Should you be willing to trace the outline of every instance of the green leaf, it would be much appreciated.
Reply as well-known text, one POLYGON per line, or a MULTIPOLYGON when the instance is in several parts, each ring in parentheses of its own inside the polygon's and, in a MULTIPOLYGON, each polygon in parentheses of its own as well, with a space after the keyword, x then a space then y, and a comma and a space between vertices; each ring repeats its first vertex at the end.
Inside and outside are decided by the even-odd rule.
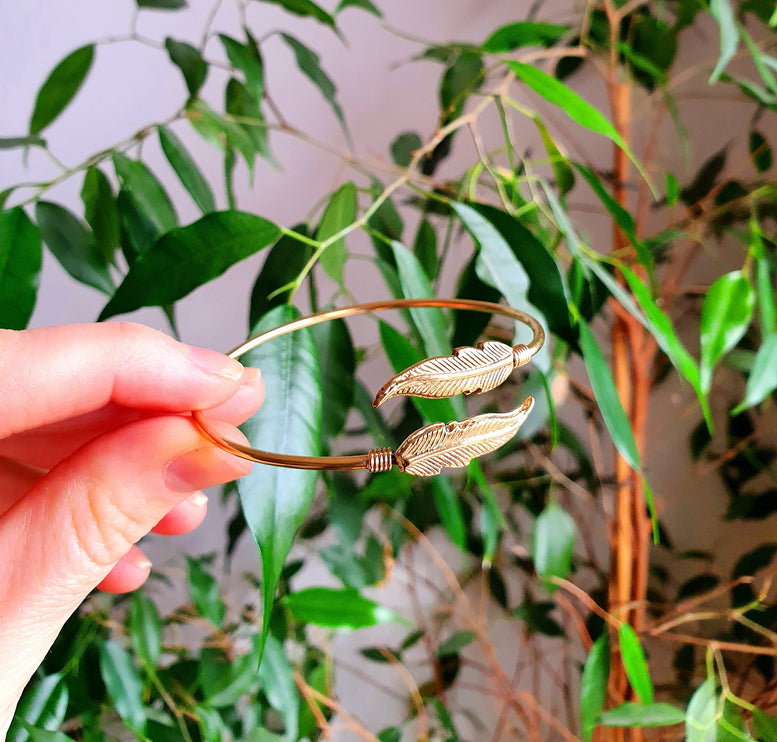
MULTIPOLYGON (((292 283, 299 275, 313 253, 313 247, 284 234, 270 250, 252 289, 249 317, 249 327, 254 326, 264 314, 274 307, 286 302, 292 283), (280 287, 289 287, 288 290, 280 290, 280 287)), ((303 225, 299 225, 293 230, 307 236, 303 225)))
POLYGON ((577 333, 571 324, 565 287, 558 265, 544 244, 514 216, 495 207, 483 204, 470 204, 472 208, 491 223, 523 267, 529 280, 529 287, 527 297, 531 305, 538 308, 547 322, 550 330, 568 343, 577 346, 577 333))
POLYGON ((466 538, 466 527, 462 513, 458 494, 447 477, 439 476, 431 479, 429 483, 436 509, 442 525, 452 542, 465 553, 467 549, 466 538))
POLYGON ((570 572, 574 551, 577 529, 574 521, 556 502, 550 502, 536 520, 532 536, 531 553, 537 574, 544 582, 546 591, 552 595, 559 587, 549 580, 554 577, 565 579, 570 572))
POLYGON ((768 141, 758 130, 751 130, 749 133, 749 153, 754 165, 759 173, 763 173, 771 169, 773 161, 772 151, 768 141))
POLYGON ((120 244, 125 258, 129 266, 133 265, 138 256, 148 251, 158 240, 163 233, 143 209, 136 198, 128 191, 123 189, 119 192, 116 202, 120 223, 120 244))
POLYGON ((593 106, 586 101, 575 92, 552 76, 533 66, 515 61, 510 61, 506 64, 515 75, 537 93, 551 103, 559 107, 572 119, 586 128, 610 139, 626 151, 626 146, 620 135, 612 124, 593 106))
POLYGON ((101 320, 118 314, 130 312, 144 306, 164 306, 175 302, 203 284, 219 276, 235 263, 274 243, 280 235, 280 229, 270 222, 254 215, 236 211, 226 211, 209 214, 190 225, 176 229, 166 234, 149 250, 137 259, 100 315, 101 320))
POLYGON ((187 3, 186 0, 136 0, 138 8, 144 8, 162 10, 177 10, 187 7, 187 3))
POLYGON ((195 98, 205 81, 208 71, 208 64, 202 57, 200 51, 193 46, 185 42, 177 41, 169 37, 164 40, 171 61, 180 69, 190 98, 195 98))
POLYGON ((72 52, 57 65, 43 84, 38 93, 31 118, 29 128, 30 134, 37 134, 53 122, 62 112, 79 90, 89 71, 93 61, 95 47, 91 44, 82 47, 72 52))
POLYGON ((257 651, 237 656, 227 655, 223 649, 205 646, 201 651, 197 671, 197 679, 208 706, 217 708, 227 706, 234 706, 240 699, 253 692, 258 685, 257 668, 257 651))
POLYGON ((640 471, 639 453, 629 422, 618 395, 614 381, 601 350, 593 334, 586 324, 581 322, 579 326, 581 346, 586 369, 595 397, 608 430, 618 451, 633 469, 640 471))
POLYGON ((636 728, 669 726, 683 723, 686 718, 685 712, 681 709, 666 703, 659 702, 646 704, 624 703, 601 714, 600 723, 605 726, 616 727, 636 728))
POLYGON ((553 618, 549 614, 557 607, 553 601, 530 602, 526 597, 522 604, 513 609, 513 614, 526 623, 526 629, 530 635, 537 634, 552 637, 560 637, 566 635, 563 627, 553 618))
POLYGON ((244 85, 233 77, 227 84, 225 107, 228 114, 236 119, 236 123, 232 123, 225 129, 228 138, 233 140, 246 161, 251 175, 253 174, 255 155, 259 154, 274 165, 274 160, 269 148, 267 124, 260 110, 260 100, 244 85), (235 137, 235 133, 242 134, 242 137, 235 137))
MULTIPOLYGON (((429 356, 443 356, 450 353, 450 344, 445 316, 440 308, 411 308, 410 314, 422 340, 424 352, 429 356)), ((391 245, 399 276, 404 298, 434 298, 434 290, 417 258, 399 242, 393 240, 391 245)))
POLYGON ((574 174, 566 158, 561 153, 542 120, 538 116, 534 116, 534 122, 539 132, 546 150, 550 159, 551 166, 556 180, 556 185, 559 191, 559 195, 562 196, 569 192, 574 186, 575 181, 574 174))
POLYGON ((440 268, 440 261, 437 254, 437 237, 434 228, 427 218, 423 218, 419 224, 413 246, 413 253, 423 268, 426 276, 430 281, 434 281, 438 276, 440 268))
POLYGON ((11 187, 0 192, 0 211, 4 208, 7 201, 11 194, 12 194, 15 188, 11 187))
POLYGON ((770 740, 777 739, 777 716, 770 715, 763 712, 758 709, 753 709, 753 722, 754 732, 765 741, 770 740))
POLYGON ((357 629, 384 623, 402 621, 392 611, 362 596, 354 589, 335 589, 324 587, 309 587, 286 596, 282 600, 283 605, 288 609, 296 620, 302 623, 340 629, 357 629))
POLYGON ((741 271, 734 271, 722 276, 714 282, 708 291, 702 306, 700 331, 701 338, 700 380, 702 389, 706 394, 710 389, 714 367, 723 355, 732 349, 745 333, 750 323, 755 303, 755 294, 749 281, 741 271))
MULTIPOLYGON (((380 338, 395 374, 424 359, 424 357, 410 342, 407 338, 390 325, 380 320, 379 325, 380 338)), ((450 399, 426 399, 412 396, 411 401, 426 422, 449 421, 456 416, 450 399)))
POLYGON ((733 9, 729 0, 710 0, 710 13, 718 24, 720 33, 720 52, 718 60, 708 83, 711 85, 717 82, 726 66, 736 54, 739 38, 739 32, 733 9))
POLYGON ((331 439, 342 433, 354 396, 354 375, 356 364, 355 353, 350 333, 347 326, 343 320, 335 320, 313 326, 311 331, 316 347, 321 377, 322 397, 322 417, 324 434, 331 439))
POLYGON ((26 724, 39 729, 52 731, 57 729, 64 720, 68 706, 69 694, 68 684, 61 673, 57 673, 34 679, 25 690, 17 707, 13 721, 8 731, 7 742, 25 742, 32 738, 26 724))
POLYGON ((216 627, 221 627, 226 613, 226 608, 220 594, 218 581, 210 573, 205 570, 198 559, 187 556, 188 578, 189 593, 198 614, 210 622, 216 627))
MULTIPOLYGON (((354 183, 346 183, 333 194, 325 209, 316 233, 316 239, 322 243, 330 239, 355 221, 357 210, 357 198, 354 183)), ((339 238, 327 246, 320 256, 321 265, 327 273, 338 285, 343 286, 344 282, 344 267, 347 256, 347 250, 344 238, 339 238)))
POLYGON ((732 411, 732 415, 737 415, 746 409, 758 404, 777 388, 777 333, 773 333, 764 340, 755 357, 751 371, 747 381, 744 400, 732 411))
POLYGON ((598 723, 599 717, 606 701, 610 662, 610 648, 608 635, 606 629, 593 645, 586 659, 581 678, 581 721, 584 737, 584 742, 591 742, 594 730, 598 723))
POLYGON ((145 218, 152 222, 161 235, 177 227, 177 218, 172 202, 161 184, 143 162, 132 160, 120 152, 113 152, 113 162, 115 170, 123 189, 132 195, 145 218))
POLYGON ((142 734, 146 724, 146 714, 142 696, 143 692, 142 682, 130 657, 120 644, 114 641, 106 641, 100 645, 99 659, 101 675, 107 691, 116 711, 129 728, 135 732, 142 734))
POLYGON ((634 630, 629 624, 624 623, 619 626, 619 643, 621 656, 625 671, 631 686, 642 704, 652 704, 654 700, 653 686, 646 660, 641 644, 634 630))
POLYGON ((649 290, 635 274, 624 264, 620 268, 631 290, 634 297, 645 315, 647 327, 659 346, 679 373, 688 381, 697 393, 706 420, 711 422, 711 414, 706 394, 702 391, 699 370, 695 361, 682 344, 675 332, 671 322, 665 313, 660 309, 651 296, 649 290))
POLYGON ((81 198, 84 205, 84 216, 93 231, 105 263, 109 264, 113 262, 114 253, 120 242, 120 222, 118 206, 110 182, 105 174, 99 169, 93 166, 88 168, 85 174, 81 194, 81 198))
POLYGON ((260 0, 263 2, 278 5, 288 12, 303 17, 311 17, 331 27, 335 26, 334 18, 322 8, 310 0, 260 0))
POLYGON ((298 739, 300 699, 298 690, 293 678, 293 668, 285 653, 283 645, 275 637, 269 635, 264 650, 263 660, 259 670, 259 677, 262 689, 271 707, 278 711, 284 721, 285 739, 291 742, 298 739))
POLYGON ((482 45, 482 51, 489 53, 506 53, 522 47, 531 46, 539 46, 548 47, 560 40, 562 36, 571 29, 567 26, 541 22, 519 21, 504 26, 495 31, 482 45))
POLYGON ((50 202, 40 201, 36 205, 36 218, 43 240, 65 270, 74 278, 80 282, 93 287, 110 296, 114 291, 113 280, 102 256, 93 233, 74 215, 62 206, 50 202))
POLYGON ((237 68, 243 73, 246 85, 257 100, 261 100, 264 95, 264 69, 263 62, 259 48, 255 41, 246 28, 247 43, 243 44, 224 34, 219 34, 219 38, 223 45, 228 58, 233 67, 237 68))
POLYGON ((680 187, 677 178, 671 173, 667 172, 665 177, 666 181, 666 200, 668 206, 673 206, 680 200, 680 187))
MULTIPOLYGON (((528 299, 529 277, 500 232, 495 226, 478 211, 467 205, 453 202, 452 206, 467 229, 481 247, 477 265, 478 276, 485 282, 498 288, 502 293, 511 307, 539 316, 540 320, 544 319, 528 299)), ((549 368, 549 353, 546 346, 533 357, 533 363, 544 372, 549 368)), ((518 332, 525 336, 526 328, 520 323, 516 323, 518 332)))
POLYGON ((0 138, 0 150, 13 149, 13 148, 22 147, 40 146, 45 148, 47 145, 45 140, 36 135, 28 135, 30 136, 0 138))
POLYGON ((397 136, 391 145, 391 152, 392 158, 397 165, 401 167, 408 167, 415 151, 421 148, 423 143, 419 135, 414 132, 406 132, 397 136))
POLYGON ((128 617, 128 633, 133 648, 142 661, 150 668, 156 667, 161 656, 162 622, 158 611, 153 601, 144 592, 136 591, 132 596, 128 617))
POLYGON ((10 210, 0 212, 0 327, 17 330, 26 328, 35 306, 42 261, 41 235, 39 230, 31 221, 20 205, 10 210))
MULTIPOLYGON (((248 134, 249 126, 235 123, 217 114, 202 100, 194 100, 187 103, 186 113, 192 125, 199 134, 225 152, 225 166, 230 163, 230 152, 237 149, 245 160, 251 174, 253 170, 258 138, 266 128, 258 109, 249 113, 248 118, 257 121, 257 125, 249 128, 254 131, 253 138, 248 134)), ((248 89, 236 80, 233 85, 228 84, 226 93, 228 113, 244 118, 240 110, 249 103, 237 91, 243 90, 248 94, 248 89)), ((252 104, 257 102, 252 99, 252 104)), ((235 162, 231 162, 232 168, 235 162)))
POLYGON ((469 630, 462 630, 454 633, 439 646, 437 650, 437 656, 442 657, 449 654, 456 654, 462 649, 471 644, 477 638, 477 634, 473 631, 469 630))
MULTIPOLYGON (((322 419, 321 385, 314 343, 308 331, 302 330, 278 338, 247 353, 242 360, 246 365, 261 368, 266 381, 267 391, 262 410, 243 425, 242 430, 253 444, 276 452, 314 456, 320 454, 322 419)), ((246 520, 259 547, 262 559, 263 620, 262 637, 267 636, 275 592, 285 560, 292 546, 296 532, 306 516, 315 492, 317 472, 255 464, 251 473, 238 481, 237 487, 246 520)), ((253 335, 297 318, 299 314, 292 306, 284 305, 271 310, 252 330, 253 335)))
POLYGON ((30 742, 72 742, 72 738, 62 732, 56 731, 50 731, 34 727, 31 725, 24 723, 24 727, 28 733, 30 742))
POLYGON ((345 9, 349 7, 359 8, 373 14, 379 18, 383 18, 381 11, 369 0, 340 0, 336 12, 336 16, 345 9))
POLYGON ((336 88, 333 82, 320 66, 319 56, 293 36, 281 32, 281 37, 294 53, 297 65, 300 70, 319 90, 332 109, 347 138, 348 133, 343 112, 336 99, 336 88))
POLYGON ((716 723, 718 712, 718 703, 715 680, 709 677, 695 692, 691 698, 686 713, 686 742, 716 742, 716 723))
POLYGON ((168 161, 176 173, 181 182, 203 213, 211 212, 216 210, 216 204, 211 190, 207 182, 189 153, 180 140, 172 131, 162 126, 158 126, 157 130, 161 147, 168 161))

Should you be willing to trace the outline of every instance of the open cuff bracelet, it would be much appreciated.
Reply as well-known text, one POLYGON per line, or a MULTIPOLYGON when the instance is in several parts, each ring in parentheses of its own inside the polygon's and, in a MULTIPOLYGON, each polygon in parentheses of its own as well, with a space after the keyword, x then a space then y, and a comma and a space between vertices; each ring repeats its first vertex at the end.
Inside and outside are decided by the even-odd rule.
MULTIPOLYGON (((459 299, 401 299, 366 303, 325 311, 295 320, 253 337, 227 354, 236 359, 261 344, 279 336, 327 321, 388 310, 437 307, 497 314, 525 323, 534 333, 528 345, 519 344, 512 346, 497 341, 485 341, 474 347, 457 347, 451 355, 426 359, 413 365, 391 378, 378 392, 373 403, 374 408, 394 396, 412 396, 428 398, 443 398, 461 394, 479 394, 496 388, 506 380, 514 368, 525 365, 543 346, 545 334, 539 322, 528 314, 504 305, 483 301, 459 299)), ((531 411, 535 400, 528 396, 517 409, 504 413, 486 413, 460 421, 439 422, 423 427, 409 435, 395 451, 389 448, 372 449, 361 455, 326 457, 290 455, 260 450, 228 440, 212 431, 202 411, 193 412, 195 421, 214 444, 235 455, 259 463, 283 467, 320 470, 367 470, 371 472, 387 471, 396 464, 401 471, 420 476, 440 474, 441 468, 465 467, 472 459, 495 450, 514 436, 531 411)))

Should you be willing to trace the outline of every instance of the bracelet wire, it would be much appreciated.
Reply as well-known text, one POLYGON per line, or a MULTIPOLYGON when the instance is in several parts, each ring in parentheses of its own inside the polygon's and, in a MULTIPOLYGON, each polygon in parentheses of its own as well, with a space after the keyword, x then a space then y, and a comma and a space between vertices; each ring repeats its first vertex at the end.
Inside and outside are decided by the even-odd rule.
MULTIPOLYGON (((397 309, 438 308, 482 312, 504 316, 527 325, 533 332, 532 340, 526 345, 518 344, 510 348, 512 365, 508 371, 525 364, 538 352, 544 343, 545 335, 542 325, 532 316, 511 307, 495 303, 468 299, 401 299, 364 303, 329 310, 306 316, 251 337, 228 353, 231 358, 236 359, 262 344, 283 335, 332 320, 397 309)), ((367 470, 373 472, 386 471, 396 463, 401 470, 422 475, 428 475, 422 466, 414 470, 400 454, 389 448, 377 448, 360 455, 326 457, 293 455, 260 450, 225 438, 212 430, 203 411, 193 411, 193 418, 202 431, 215 445, 239 457, 258 463, 281 467, 314 470, 367 470)), ((502 419, 509 421, 512 436, 531 408, 532 401, 530 397, 514 413, 483 415, 460 422, 438 423, 423 428, 410 436, 403 446, 412 438, 442 425, 448 433, 460 434, 480 419, 499 420, 496 424, 503 425, 502 419)), ((433 390, 412 392, 416 396, 435 397, 450 395, 433 390)), ((421 363, 444 361, 447 358, 434 358, 421 363)), ((399 379, 406 371, 393 378, 399 379)), ((457 349, 454 354, 458 351, 476 349, 457 349)))

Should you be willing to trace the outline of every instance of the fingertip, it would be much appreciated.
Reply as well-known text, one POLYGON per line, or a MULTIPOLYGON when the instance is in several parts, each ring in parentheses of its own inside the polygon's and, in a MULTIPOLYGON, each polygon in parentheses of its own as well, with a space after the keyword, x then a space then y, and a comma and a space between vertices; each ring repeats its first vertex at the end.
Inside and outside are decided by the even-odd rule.
POLYGON ((239 387, 233 396, 225 402, 204 412, 205 417, 211 420, 222 420, 236 425, 241 423, 259 410, 265 398, 265 386, 259 369, 248 367, 243 370, 239 387))
POLYGON ((104 592, 116 594, 130 592, 142 586, 149 576, 152 564, 137 546, 132 546, 128 552, 116 563, 106 577, 97 585, 97 589, 104 592))
POLYGON ((199 491, 194 493, 177 505, 169 512, 152 528, 152 532, 159 535, 173 536, 188 533, 200 525, 206 516, 208 499, 204 493, 199 491))

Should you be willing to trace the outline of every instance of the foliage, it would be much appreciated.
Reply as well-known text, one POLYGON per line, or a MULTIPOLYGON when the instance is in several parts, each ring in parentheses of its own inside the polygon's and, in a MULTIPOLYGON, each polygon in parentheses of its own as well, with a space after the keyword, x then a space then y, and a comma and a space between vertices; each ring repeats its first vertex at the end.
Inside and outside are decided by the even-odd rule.
MULTIPOLYGON (((123 600, 94 596, 68 624, 20 702, 9 739, 105 739, 114 723, 136 739, 321 739, 341 725, 369 739, 463 739, 468 737, 606 740, 651 740, 649 729, 699 742, 776 739, 772 691, 777 608, 767 590, 777 543, 742 544, 729 575, 709 555, 674 546, 660 517, 687 493, 665 486, 653 496, 646 419, 660 410, 650 402, 678 380, 697 424, 689 441, 694 465, 721 474, 731 521, 763 520, 777 513, 774 483, 777 449, 767 436, 777 388, 773 156, 767 126, 777 109, 776 13, 763 1, 602 2, 574 17, 513 19, 479 43, 430 43, 415 59, 440 65, 438 126, 430 138, 403 131, 388 146, 394 165, 343 157, 354 173, 293 228, 238 207, 233 182, 241 159, 249 176, 276 163, 270 146, 280 132, 316 141, 287 123, 267 92, 267 41, 276 36, 288 47, 302 76, 323 96, 350 147, 351 137, 326 60, 284 29, 259 37, 240 1, 245 26, 239 38, 216 31, 218 4, 199 45, 171 37, 157 43, 131 29, 128 39, 158 49, 160 65, 173 64, 183 78, 177 110, 71 167, 58 163, 45 138, 99 63, 99 41, 82 46, 57 63, 35 97, 28 132, 0 139, 1 149, 44 149, 62 169, 43 183, 6 184, 0 205, 0 327, 26 327, 38 292, 42 244, 74 280, 107 296, 100 320, 157 305, 174 324, 175 303, 250 255, 267 252, 249 300, 253 332, 351 298, 434 296, 455 281, 456 296, 506 302, 539 317, 549 332, 549 345, 521 379, 514 378, 488 398, 402 401, 385 420, 373 410, 358 368, 381 348, 396 370, 480 338, 511 340, 514 327, 454 310, 410 311, 379 323, 375 336, 355 338, 343 322, 288 336, 244 360, 262 368, 269 390, 264 410, 244 427, 256 445, 293 454, 360 450, 365 432, 379 445, 394 445, 423 422, 447 421, 534 395, 536 411, 519 436, 496 454, 436 478, 415 478, 393 471, 363 477, 260 467, 224 495, 236 512, 227 529, 226 561, 243 533, 251 532, 262 556, 261 580, 247 575, 254 598, 239 608, 231 604, 208 560, 188 558, 189 603, 160 613, 161 583, 123 600), (696 151, 680 116, 681 81, 690 77, 748 105, 753 116, 738 141, 714 153, 696 151), (379 689, 402 677, 401 710, 387 729, 367 729, 356 711, 334 694, 337 676, 358 671, 379 689), (350 668, 322 637, 386 623, 395 631, 360 652, 368 670, 350 668), (141 147, 152 137, 202 217, 186 225, 141 147), (702 164, 690 176, 683 162, 659 163, 654 150, 666 113, 674 122, 673 141, 702 164), (218 185, 192 155, 192 132, 219 148, 226 180, 218 185), (594 204, 613 227, 610 249, 594 249, 579 203, 594 204), (717 27, 718 51, 691 67, 680 68, 678 49, 717 27), (514 633, 518 659, 497 649, 483 614, 485 602, 514 633), (350 285, 348 269, 368 249, 382 280, 378 288, 350 285), (58 202, 56 186, 71 179, 81 184, 81 214, 58 202), (410 603, 388 609, 381 588, 401 573, 410 603), (306 584, 295 575, 310 564, 325 568, 338 587, 306 584), (450 153, 470 135, 476 156, 453 176, 450 153), (462 686, 491 697, 490 714, 479 713, 455 692, 462 686), (603 79, 608 105, 589 102, 579 81, 603 79), (587 143, 612 148, 611 161, 586 161, 587 143), (514 131, 528 122, 540 139, 522 148, 514 131), (653 661, 661 642, 674 648, 672 669, 653 661), (223 106, 204 96, 205 82, 223 87, 223 106), (435 611, 422 607, 421 588, 435 594, 435 611), (643 139, 635 135, 635 101, 640 101, 643 139), (305 543, 304 557, 288 560, 295 540, 305 543), (485 141, 483 131, 496 124, 503 138, 485 141), (194 626, 196 638, 180 641, 181 626, 194 626), (709 245, 722 245, 725 260, 710 258, 709 245), (747 153, 747 166, 732 160, 737 145, 747 153)), ((342 36, 340 14, 361 12, 373 23, 381 11, 368 0, 344 0, 330 12, 310 0, 265 0, 342 36)), ((137 0, 138 11, 187 12, 184 0, 137 0)))

